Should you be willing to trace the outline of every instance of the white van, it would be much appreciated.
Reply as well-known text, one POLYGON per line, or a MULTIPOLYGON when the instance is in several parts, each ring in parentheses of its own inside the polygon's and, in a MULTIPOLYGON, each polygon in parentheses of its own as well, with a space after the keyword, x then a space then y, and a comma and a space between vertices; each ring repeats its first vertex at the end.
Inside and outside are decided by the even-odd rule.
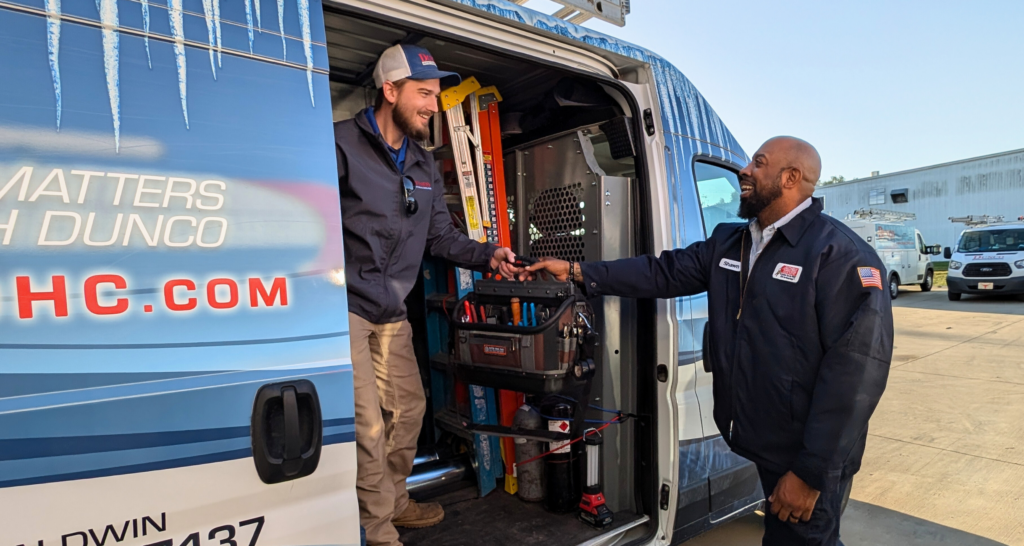
MULTIPOLYGON (((506 182, 518 252, 598 261, 684 247, 704 238, 720 220, 734 219, 739 193, 737 174, 749 158, 706 100, 676 68, 650 51, 503 0, 92 1, 66 2, 0 1, 0 65, 8 85, 0 87, 0 544, 58 546, 359 545, 353 385, 333 124, 373 102, 372 68, 381 51, 396 43, 421 44, 444 66, 500 90, 506 182)), ((483 473, 480 437, 446 420, 447 326, 437 318, 454 295, 451 263, 425 262, 422 289, 413 292, 409 307, 428 404, 412 486, 418 499, 473 493, 449 507, 449 518, 434 528, 406 532, 405 544, 676 544, 763 505, 755 466, 729 451, 712 418, 711 374, 703 368, 701 334, 707 319, 707 295, 651 302, 606 298, 592 302, 602 342, 592 396, 595 406, 636 416, 604 430, 603 492, 615 521, 604 530, 586 526, 572 514, 553 514, 495 487, 495 473, 483 473)), ((716 44, 687 43, 692 55, 715 55, 716 44)), ((608 422, 613 416, 595 408, 587 419, 608 422)))
POLYGON ((886 268, 888 286, 892 299, 897 299, 900 285, 918 285, 924 293, 932 289, 934 278, 934 269, 931 259, 931 255, 938 255, 941 251, 940 245, 926 245, 924 237, 917 229, 900 223, 880 222, 867 219, 847 219, 842 221, 875 249, 886 268))
POLYGON ((1024 294, 1024 223, 1002 223, 968 228, 961 233, 957 244, 954 248, 946 247, 944 253, 945 257, 950 260, 947 279, 949 301, 959 301, 964 293, 985 295, 1000 294, 1024 294))

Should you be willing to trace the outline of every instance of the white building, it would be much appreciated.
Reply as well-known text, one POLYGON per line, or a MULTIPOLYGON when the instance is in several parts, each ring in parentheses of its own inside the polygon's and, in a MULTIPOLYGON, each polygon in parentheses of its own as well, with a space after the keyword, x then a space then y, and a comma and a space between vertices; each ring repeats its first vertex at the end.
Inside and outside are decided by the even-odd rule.
POLYGON ((1006 221, 1015 221, 1024 214, 1024 149, 1022 149, 899 172, 852 180, 837 184, 819 187, 814 196, 824 198, 824 211, 836 218, 843 218, 858 209, 870 208, 915 213, 918 219, 908 223, 920 230, 928 244, 953 245, 964 225, 952 223, 948 218, 975 215, 1004 216, 1006 221))

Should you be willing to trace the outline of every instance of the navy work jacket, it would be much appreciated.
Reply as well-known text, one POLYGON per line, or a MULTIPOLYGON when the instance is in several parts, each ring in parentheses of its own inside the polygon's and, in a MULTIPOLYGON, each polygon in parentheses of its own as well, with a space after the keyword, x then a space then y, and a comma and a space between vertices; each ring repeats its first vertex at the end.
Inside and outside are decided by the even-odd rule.
POLYGON ((709 345, 703 355, 713 366, 714 420, 733 451, 777 473, 791 471, 819 492, 838 487, 839 480, 853 475, 860 469, 869 420, 886 386, 893 346, 892 311, 883 266, 875 251, 842 223, 822 213, 822 202, 816 198, 811 206, 780 227, 749 270, 751 239, 748 224, 720 224, 707 240, 659 255, 581 264, 585 287, 589 296, 610 295, 639 298, 672 298, 708 292, 709 345))
POLYGON ((486 270, 497 247, 470 239, 455 227, 444 199, 444 187, 432 155, 415 142, 408 142, 404 170, 400 170, 381 135, 371 126, 364 110, 351 119, 335 123, 334 129, 342 215, 342 224, 349 311, 375 324, 398 322, 406 318, 405 300, 417 280, 425 249, 433 256, 445 258, 462 267, 486 270), (419 210, 413 215, 407 214, 403 189, 403 176, 412 177, 419 210))

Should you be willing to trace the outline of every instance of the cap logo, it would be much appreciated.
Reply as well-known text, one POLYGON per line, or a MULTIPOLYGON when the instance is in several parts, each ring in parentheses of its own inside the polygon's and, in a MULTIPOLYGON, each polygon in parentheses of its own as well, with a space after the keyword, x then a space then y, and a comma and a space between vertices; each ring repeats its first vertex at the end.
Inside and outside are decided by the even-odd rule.
POLYGON ((436 63, 431 55, 423 53, 419 53, 419 58, 422 65, 429 65, 437 67, 436 63))

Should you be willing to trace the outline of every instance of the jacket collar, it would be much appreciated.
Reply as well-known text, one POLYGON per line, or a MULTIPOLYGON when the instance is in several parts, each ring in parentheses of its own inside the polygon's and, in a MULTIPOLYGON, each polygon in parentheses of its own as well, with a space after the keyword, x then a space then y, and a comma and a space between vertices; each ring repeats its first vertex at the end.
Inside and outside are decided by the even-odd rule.
MULTIPOLYGON (((387 158, 391 157, 387 144, 379 133, 371 125, 366 115, 369 108, 366 108, 357 113, 355 117, 355 123, 361 129, 368 140, 376 146, 387 158)), ((430 161, 425 157, 427 153, 414 139, 409 139, 406 158, 405 170, 408 171, 417 163, 430 161)))
POLYGON ((791 246, 796 246, 803 235, 812 223, 823 211, 823 204, 821 199, 812 197, 812 204, 787 223, 778 228, 778 232, 782 233, 791 246))

